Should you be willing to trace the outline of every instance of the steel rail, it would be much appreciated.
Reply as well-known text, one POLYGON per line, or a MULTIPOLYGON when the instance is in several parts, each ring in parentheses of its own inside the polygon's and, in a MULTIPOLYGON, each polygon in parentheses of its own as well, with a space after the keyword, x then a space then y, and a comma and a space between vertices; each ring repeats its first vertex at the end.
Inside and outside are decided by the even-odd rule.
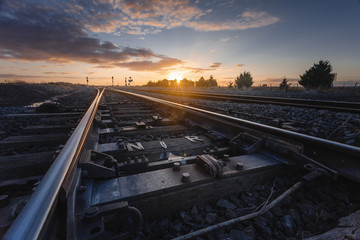
POLYGON ((53 207, 64 179, 71 165, 78 157, 82 149, 81 149, 86 139, 86 137, 96 113, 99 103, 105 89, 101 91, 99 89, 97 95, 85 114, 76 128, 55 160, 45 175, 37 188, 19 215, 10 227, 3 239, 12 239, 16 240, 25 239, 38 239, 53 207))
MULTIPOLYGON (((243 126, 270 134, 275 136, 282 137, 296 141, 298 141, 309 146, 315 147, 319 147, 331 151, 335 151, 340 153, 346 156, 350 156, 354 159, 360 160, 360 148, 329 140, 315 137, 295 132, 266 125, 242 119, 218 113, 189 106, 169 101, 135 93, 116 89, 111 89, 111 90, 130 95, 151 101, 156 103, 160 103, 168 106, 177 107, 181 109, 188 110, 204 114, 222 119, 222 120, 232 122, 243 126)), ((356 175, 360 180, 360 175, 356 175)))
POLYGON ((280 97, 249 96, 230 94, 210 93, 194 92, 175 91, 167 90, 154 90, 136 89, 139 91, 168 94, 179 96, 184 96, 196 98, 200 98, 212 100, 224 100, 233 102, 246 103, 271 104, 286 106, 300 107, 307 108, 322 109, 326 110, 343 112, 356 113, 360 113, 360 103, 333 101, 312 100, 308 99, 282 98, 280 97))

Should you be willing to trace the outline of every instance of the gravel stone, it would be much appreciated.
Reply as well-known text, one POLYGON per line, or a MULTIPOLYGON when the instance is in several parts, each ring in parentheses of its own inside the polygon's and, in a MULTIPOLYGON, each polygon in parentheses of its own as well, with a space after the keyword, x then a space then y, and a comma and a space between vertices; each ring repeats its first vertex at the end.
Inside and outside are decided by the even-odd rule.
POLYGON ((294 235, 296 231, 296 226, 294 221, 291 215, 285 215, 281 220, 282 225, 286 235, 289 237, 294 235))
POLYGON ((212 212, 213 212, 213 208, 208 204, 206 204, 205 207, 205 211, 209 213, 212 212))
POLYGON ((226 209, 225 213, 225 217, 228 219, 232 219, 237 217, 236 213, 230 209, 226 209))
POLYGON ((266 218, 260 216, 260 217, 255 218, 254 223, 255 226, 258 231, 259 229, 260 234, 266 239, 271 239, 272 237, 272 231, 267 225, 267 223, 266 218))
POLYGON ((229 235, 232 240, 252 240, 253 238, 248 235, 243 231, 239 230, 231 230, 229 235))
POLYGON ((242 230, 249 236, 254 239, 256 238, 256 230, 254 226, 252 225, 250 225, 242 230))
POLYGON ((192 226, 194 225, 194 222, 192 218, 184 212, 182 212, 181 211, 180 216, 184 223, 192 226))
POLYGON ((325 222, 333 221, 334 219, 333 215, 328 212, 324 209, 322 209, 320 213, 320 217, 319 215, 320 220, 324 221, 325 222))
POLYGON ((216 204, 218 207, 226 209, 235 209, 237 208, 236 205, 235 205, 229 201, 225 199, 220 199, 216 204))
POLYGON ((264 191, 265 189, 266 188, 262 185, 257 185, 252 188, 256 191, 264 191))
POLYGON ((270 211, 277 217, 279 217, 283 216, 283 212, 281 208, 279 207, 281 206, 276 205, 278 206, 273 207, 270 211))
POLYGON ((180 219, 176 219, 173 223, 172 226, 174 230, 179 232, 180 231, 182 227, 182 223, 180 219))
POLYGON ((210 224, 214 224, 216 220, 217 214, 215 213, 207 213, 205 217, 205 219, 206 223, 210 224))
POLYGON ((195 221, 195 222, 199 224, 203 224, 204 223, 204 219, 201 214, 196 213, 198 214, 193 214, 192 217, 195 221))
POLYGON ((332 195, 335 199, 345 202, 343 203, 347 203, 349 202, 348 198, 348 194, 347 194, 343 192, 341 192, 337 191, 333 193, 332 195))
POLYGON ((192 208, 190 213, 193 214, 197 214, 198 212, 198 210, 196 206, 194 205, 192 208))

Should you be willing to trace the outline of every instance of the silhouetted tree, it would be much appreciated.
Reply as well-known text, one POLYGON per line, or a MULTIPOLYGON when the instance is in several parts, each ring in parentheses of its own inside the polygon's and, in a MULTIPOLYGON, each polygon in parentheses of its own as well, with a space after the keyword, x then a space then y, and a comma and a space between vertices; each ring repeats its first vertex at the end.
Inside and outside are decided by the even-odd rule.
POLYGON ((160 81, 159 80, 159 85, 157 86, 162 87, 169 87, 169 80, 168 79, 164 79, 160 81))
POLYGON ((194 86, 194 82, 185 78, 183 78, 180 82, 180 86, 183 87, 192 87, 194 86))
POLYGON ((217 87, 218 85, 217 80, 212 76, 214 75, 210 75, 209 79, 208 80, 208 86, 211 87, 217 87))
POLYGON ((319 63, 314 63, 314 66, 313 66, 302 75, 300 75, 301 80, 297 82, 301 85, 307 89, 324 89, 331 88, 336 75, 335 73, 332 73, 332 68, 331 64, 327 61, 320 60, 319 63))
POLYGON ((288 83, 288 80, 284 77, 283 81, 280 83, 279 87, 282 91, 283 90, 287 91, 291 84, 292 83, 288 83))
POLYGON ((233 88, 233 84, 235 84, 233 82, 229 81, 228 86, 228 88, 233 88))
POLYGON ((152 81, 149 81, 145 86, 151 87, 155 87, 156 85, 156 83, 152 81))
POLYGON ((245 70, 243 74, 242 72, 235 80, 236 85, 240 88, 246 88, 251 87, 254 82, 253 83, 253 79, 250 73, 251 72, 246 72, 245 70))
POLYGON ((177 87, 178 85, 176 78, 175 80, 169 80, 169 86, 172 87, 177 87))
POLYGON ((159 80, 156 82, 149 81, 145 86, 152 87, 169 87, 170 85, 169 80, 165 79, 161 80, 159 80))
POLYGON ((208 82, 205 80, 203 76, 201 77, 200 78, 196 83, 196 87, 207 87, 208 86, 208 82))

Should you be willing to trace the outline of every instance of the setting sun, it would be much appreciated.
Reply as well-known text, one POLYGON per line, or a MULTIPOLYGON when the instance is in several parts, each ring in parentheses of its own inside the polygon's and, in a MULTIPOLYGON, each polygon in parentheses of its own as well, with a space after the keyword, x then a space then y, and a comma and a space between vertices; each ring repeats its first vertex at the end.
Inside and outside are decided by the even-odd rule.
POLYGON ((183 79, 183 73, 179 72, 173 72, 168 75, 168 80, 174 80, 176 79, 178 83, 183 79))

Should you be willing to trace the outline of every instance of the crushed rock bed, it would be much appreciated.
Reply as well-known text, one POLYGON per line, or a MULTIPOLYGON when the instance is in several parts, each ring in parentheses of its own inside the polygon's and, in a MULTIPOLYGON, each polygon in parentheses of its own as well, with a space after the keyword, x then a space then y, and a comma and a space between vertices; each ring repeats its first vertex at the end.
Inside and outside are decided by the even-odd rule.
MULTIPOLYGON (((234 225, 197 238, 197 240, 208 239, 212 240, 239 239, 247 240, 258 239, 306 239, 325 232, 337 226, 340 218, 360 209, 360 194, 357 190, 358 186, 343 179, 333 182, 327 175, 319 179, 305 185, 263 215, 234 225)), ((247 191, 242 192, 222 198, 217 201, 198 204, 189 209, 167 217, 155 219, 145 219, 139 239, 170 239, 228 220, 251 213, 261 208, 261 204, 267 201, 271 201, 285 191, 300 179, 302 175, 294 174, 290 176, 283 176, 253 187, 247 191)))
POLYGON ((228 115, 266 124, 268 124, 288 130, 297 132, 313 136, 356 146, 360 146, 360 114, 355 114, 339 112, 334 112, 326 110, 322 110, 284 106, 272 105, 250 104, 232 103, 220 102, 205 100, 198 100, 191 102, 192 106, 200 107, 211 110, 216 110, 224 112, 228 115), (264 117, 273 119, 264 119, 264 117))
POLYGON ((359 86, 355 88, 351 87, 342 88, 344 87, 337 87, 325 90, 306 90, 302 88, 291 87, 289 91, 283 91, 278 88, 280 87, 269 87, 265 88, 253 87, 248 89, 244 89, 237 91, 233 88, 227 88, 223 87, 217 88, 183 88, 175 89, 171 88, 151 87, 132 87, 131 89, 135 90, 139 89, 144 90, 162 90, 166 91, 173 90, 204 93, 225 94, 252 96, 273 97, 288 98, 307 99, 320 100, 335 101, 356 102, 360 102, 360 88, 359 86))
POLYGON ((72 93, 78 91, 83 91, 89 87, 82 85, 76 85, 67 83, 29 84, 19 82, 21 83, 4 84, 0 82, 0 107, 15 107, 24 106, 32 104, 36 102, 40 102, 50 98, 56 95, 60 95, 72 93))
MULTIPOLYGON (((27 126, 37 125, 38 123, 33 121, 33 119, 29 118, 23 118, 19 117, 13 118, 6 118, 5 115, 12 114, 18 114, 28 112, 35 111, 35 108, 28 107, 24 106, 14 106, 10 107, 0 107, 0 140, 5 138, 11 136, 21 135, 22 129, 27 126)), ((71 107, 88 108, 93 100, 96 94, 96 90, 92 88, 83 88, 71 92, 60 98, 56 100, 60 105, 62 110, 66 110, 67 107, 71 107)), ((29 105, 29 102, 25 103, 29 105)))
MULTIPOLYGON (((340 219, 360 209, 360 194, 358 185, 343 179, 339 179, 335 182, 328 177, 324 177, 307 184, 262 216, 195 238, 199 240, 207 239, 211 240, 240 239, 245 240, 260 239, 290 239, 290 240, 311 238, 337 227, 340 219)), ((244 104, 186 98, 147 93, 145 94, 192 106, 219 112, 225 114, 310 135, 340 142, 360 147, 360 114, 339 113, 323 110, 309 109, 274 105, 244 104)), ((224 197, 215 202, 201 203, 181 212, 164 218, 145 219, 139 239, 170 239, 231 219, 251 213, 266 200, 271 201, 285 191, 301 178, 301 173, 288 176, 282 176, 254 187, 248 191, 224 197), (270 193, 273 188, 273 196, 269 199, 270 193)))
POLYGON ((162 94, 147 93, 145 94, 171 101, 175 101, 187 105, 213 111, 247 120, 277 127, 288 130, 326 139, 360 147, 360 114, 356 114, 313 109, 274 105, 270 104, 265 105, 261 104, 236 103, 207 100, 203 100, 166 95, 162 94))

